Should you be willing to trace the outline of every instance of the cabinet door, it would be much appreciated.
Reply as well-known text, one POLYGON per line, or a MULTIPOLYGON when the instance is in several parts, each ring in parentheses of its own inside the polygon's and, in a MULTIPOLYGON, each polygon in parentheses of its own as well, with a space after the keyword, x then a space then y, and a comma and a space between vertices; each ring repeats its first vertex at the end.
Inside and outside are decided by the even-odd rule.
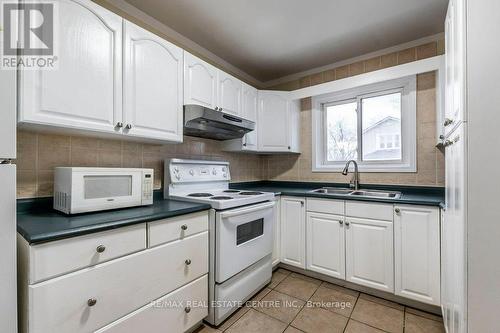
POLYGON ((207 63, 185 51, 184 52, 184 105, 194 104, 213 109, 217 106, 217 74, 218 70, 213 66, 207 63))
POLYGON ((354 283, 389 292, 394 292, 393 246, 393 226, 392 222, 347 217, 345 221, 346 233, 346 280, 354 283))
POLYGON ((124 122, 125 126, 124 133, 128 135, 178 142, 182 142, 183 100, 183 50, 176 46, 130 22, 124 22, 124 122))
POLYGON ((248 85, 243 84, 242 97, 242 117, 255 122, 255 129, 244 136, 243 141, 243 150, 258 150, 258 134, 257 112, 258 104, 258 90, 248 85))
POLYGON ((274 239, 272 257, 272 265, 275 266, 280 263, 280 237, 281 231, 280 229, 281 225, 280 220, 281 222, 280 202, 279 197, 276 201, 276 204, 274 208, 274 226, 273 230, 274 234, 274 239))
POLYGON ((341 279, 345 279, 345 245, 344 222, 344 216, 308 212, 306 221, 307 227, 306 232, 307 238, 306 242, 307 264, 307 269, 313 271, 341 279))
POLYGON ((439 208, 434 207, 412 206, 399 205, 395 207, 394 224, 395 230, 394 234, 395 252, 395 293, 400 296, 435 305, 440 305, 440 238, 439 215, 439 208))
POLYGON ((222 71, 218 71, 218 102, 217 106, 221 109, 221 111, 226 113, 235 115, 240 116, 242 112, 242 105, 241 101, 242 95, 242 90, 243 86, 241 81, 230 75, 222 71))
POLYGON ((58 15, 59 25, 65 28, 58 31, 59 39, 57 70, 20 70, 20 95, 19 122, 102 132, 120 132, 119 128, 115 127, 122 119, 122 18, 88 0, 66 0, 58 2, 58 15))
POLYGON ((281 202, 281 262, 294 266, 305 269, 305 198, 282 197, 281 202))
POLYGON ((290 142, 289 127, 289 106, 288 93, 284 92, 264 91, 259 91, 258 128, 258 142, 260 151, 270 151, 274 152, 287 151, 291 150, 290 142))

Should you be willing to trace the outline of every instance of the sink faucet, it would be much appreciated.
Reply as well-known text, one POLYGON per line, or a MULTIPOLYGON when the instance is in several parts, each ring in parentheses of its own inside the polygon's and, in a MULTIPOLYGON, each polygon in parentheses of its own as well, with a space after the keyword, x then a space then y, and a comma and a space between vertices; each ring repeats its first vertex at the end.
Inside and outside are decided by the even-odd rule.
POLYGON ((350 164, 353 163, 354 165, 354 175, 351 181, 350 182, 350 187, 357 191, 359 188, 359 176, 358 165, 356 161, 354 160, 350 160, 346 163, 345 167, 342 172, 343 175, 347 175, 348 173, 350 164))

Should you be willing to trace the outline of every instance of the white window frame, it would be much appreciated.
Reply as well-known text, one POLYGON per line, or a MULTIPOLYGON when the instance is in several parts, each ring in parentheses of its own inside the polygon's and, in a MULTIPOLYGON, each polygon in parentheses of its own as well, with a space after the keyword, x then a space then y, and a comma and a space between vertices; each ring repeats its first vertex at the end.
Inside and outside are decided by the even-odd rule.
MULTIPOLYGON (((400 144, 402 151, 402 160, 374 161, 358 161, 359 169, 362 172, 417 172, 417 163, 416 112, 416 75, 411 75, 406 77, 392 80, 358 87, 333 93, 312 97, 312 172, 339 172, 343 170, 346 162, 335 162, 327 161, 326 144, 325 106, 333 105, 352 100, 358 100, 362 97, 374 96, 386 94, 396 91, 402 92, 401 109, 401 131, 400 144)), ((358 133, 358 144, 361 144, 361 133, 358 133)), ((358 122, 361 116, 358 112, 358 122)), ((358 155, 358 160, 362 157, 358 155)))

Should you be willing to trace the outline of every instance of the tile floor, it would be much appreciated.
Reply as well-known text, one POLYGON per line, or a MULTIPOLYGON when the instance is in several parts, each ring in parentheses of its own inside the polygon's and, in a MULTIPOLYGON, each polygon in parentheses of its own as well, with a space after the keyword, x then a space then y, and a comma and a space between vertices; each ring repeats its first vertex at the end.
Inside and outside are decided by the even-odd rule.
POLYGON ((295 333, 305 332, 310 333, 334 332, 357 333, 381 333, 385 332, 394 333, 445 333, 441 317, 414 309, 392 302, 338 286, 279 268, 274 272, 271 283, 256 295, 248 304, 237 311, 221 325, 217 329, 204 324, 195 333, 246 333, 259 332, 272 333, 276 332, 295 333))

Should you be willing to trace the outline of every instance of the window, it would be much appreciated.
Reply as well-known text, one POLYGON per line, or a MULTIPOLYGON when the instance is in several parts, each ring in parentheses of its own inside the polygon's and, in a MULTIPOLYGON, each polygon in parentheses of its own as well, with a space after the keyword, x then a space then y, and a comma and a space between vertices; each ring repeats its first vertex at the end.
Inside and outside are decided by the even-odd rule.
POLYGON ((405 78, 371 85, 336 93, 315 97, 313 103, 313 171, 322 172, 341 171, 347 160, 357 160, 361 171, 368 172, 416 172, 416 105, 415 90, 416 78, 412 77, 405 78))

